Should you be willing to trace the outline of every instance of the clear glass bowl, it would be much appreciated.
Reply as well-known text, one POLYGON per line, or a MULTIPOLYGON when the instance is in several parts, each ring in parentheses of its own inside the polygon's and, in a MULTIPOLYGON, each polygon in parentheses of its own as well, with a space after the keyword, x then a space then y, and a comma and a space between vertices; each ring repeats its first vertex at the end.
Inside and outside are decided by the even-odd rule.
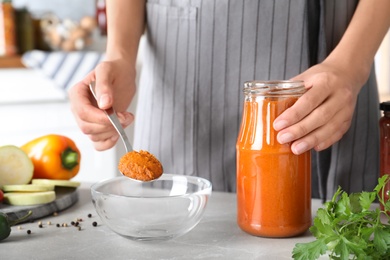
POLYGON ((162 240, 171 239, 183 235, 191 230, 200 222, 206 207, 209 198, 212 192, 212 184, 207 180, 202 178, 190 176, 167 174, 163 174, 160 178, 152 182, 138 182, 123 176, 117 177, 94 184, 91 189, 93 203, 98 214, 103 222, 112 230, 122 236, 135 240, 162 240))

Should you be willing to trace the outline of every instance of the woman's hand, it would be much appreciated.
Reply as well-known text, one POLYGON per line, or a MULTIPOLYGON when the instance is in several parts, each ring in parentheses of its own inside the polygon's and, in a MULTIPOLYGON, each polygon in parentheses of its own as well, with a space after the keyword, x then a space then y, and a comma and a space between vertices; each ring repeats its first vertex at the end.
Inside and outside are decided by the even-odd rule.
POLYGON ((385 35, 389 31, 390 19, 388 12, 390 5, 390 1, 384 0, 360 0, 352 19, 340 41, 323 63, 312 67, 293 79, 305 80, 305 86, 310 89, 290 108, 281 114, 274 122, 274 129, 279 132, 277 138, 280 143, 291 143, 291 149, 297 155, 313 148, 318 151, 323 150, 340 140, 350 127, 359 91, 367 80, 376 53, 385 35))
POLYGON ((116 110, 119 120, 124 128, 132 123, 134 119, 134 115, 126 111, 135 93, 135 68, 121 58, 116 60, 106 61, 101 63, 80 82, 70 89, 69 94, 71 109, 76 119, 77 124, 83 133, 87 135, 93 141, 95 149, 100 151, 108 149, 115 145, 119 137, 116 131, 105 114, 101 109, 106 109, 112 107, 116 110), (96 86, 97 104, 89 89, 89 82, 96 81, 96 86))
POLYGON ((304 80, 305 84, 308 90, 295 104, 280 115, 274 122, 274 130, 279 131, 277 138, 280 143, 292 143, 291 148, 294 154, 300 154, 313 148, 318 151, 323 150, 340 140, 349 128, 351 123, 359 92, 363 84, 352 77, 352 72, 337 66, 333 64, 325 62, 312 67, 301 74, 293 78, 293 80, 304 80))

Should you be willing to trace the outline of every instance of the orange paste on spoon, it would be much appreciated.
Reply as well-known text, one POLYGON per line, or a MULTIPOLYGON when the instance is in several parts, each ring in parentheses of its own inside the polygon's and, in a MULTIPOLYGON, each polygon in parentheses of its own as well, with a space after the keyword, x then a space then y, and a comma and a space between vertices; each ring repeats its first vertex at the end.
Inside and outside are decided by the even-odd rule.
POLYGON ((130 178, 142 181, 151 181, 156 179, 160 177, 163 172, 163 168, 160 162, 155 156, 150 153, 146 151, 141 150, 140 152, 134 151, 129 152, 120 158, 118 169, 125 175, 130 178))

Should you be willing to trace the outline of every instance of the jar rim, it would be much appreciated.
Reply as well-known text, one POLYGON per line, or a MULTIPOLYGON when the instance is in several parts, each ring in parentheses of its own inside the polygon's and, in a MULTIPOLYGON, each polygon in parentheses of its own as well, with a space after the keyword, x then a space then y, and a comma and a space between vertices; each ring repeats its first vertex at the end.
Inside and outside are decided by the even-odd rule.
POLYGON ((252 81, 246 81, 244 84, 244 93, 248 95, 253 94, 269 96, 281 96, 286 95, 290 96, 299 95, 299 96, 306 92, 306 89, 304 85, 304 81, 300 80, 254 80, 252 81))

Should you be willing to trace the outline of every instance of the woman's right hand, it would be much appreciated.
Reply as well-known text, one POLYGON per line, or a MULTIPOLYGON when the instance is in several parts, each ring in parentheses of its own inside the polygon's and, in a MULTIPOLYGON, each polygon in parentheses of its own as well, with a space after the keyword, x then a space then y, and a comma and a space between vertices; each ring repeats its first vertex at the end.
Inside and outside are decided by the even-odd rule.
POLYGON ((81 81, 70 89, 69 94, 71 109, 75 117, 77 123, 82 132, 87 135, 93 141, 95 149, 99 151, 106 150, 113 147, 116 143, 119 137, 116 131, 106 115, 101 109, 107 109, 112 107, 116 110, 119 120, 124 128, 131 124, 134 119, 134 115, 127 110, 134 96, 136 87, 135 84, 135 78, 136 74, 134 66, 123 59, 116 59, 102 62, 81 81), (97 104, 89 89, 89 85, 91 81, 96 81, 96 86, 97 104))

